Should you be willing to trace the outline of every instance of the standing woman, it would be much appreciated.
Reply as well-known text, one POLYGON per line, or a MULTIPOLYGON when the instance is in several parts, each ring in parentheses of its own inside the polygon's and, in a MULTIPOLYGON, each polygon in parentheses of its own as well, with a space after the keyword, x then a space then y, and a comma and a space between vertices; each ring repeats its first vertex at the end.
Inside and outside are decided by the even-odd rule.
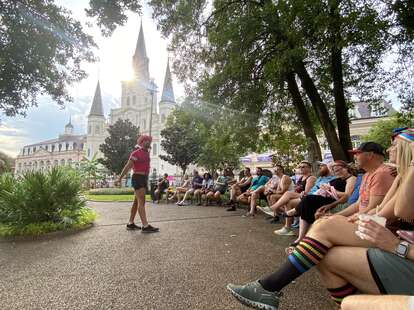
POLYGON ((129 222, 126 226, 128 230, 132 230, 141 229, 141 227, 137 226, 134 222, 137 211, 138 211, 143 227, 142 228, 142 233, 149 233, 158 232, 159 229, 148 224, 145 208, 145 194, 147 186, 150 163, 150 158, 149 151, 152 140, 152 136, 142 135, 138 137, 137 142, 138 148, 131 153, 129 159, 118 178, 117 182, 120 184, 124 176, 133 168, 132 185, 134 189, 135 197, 131 210, 129 222))

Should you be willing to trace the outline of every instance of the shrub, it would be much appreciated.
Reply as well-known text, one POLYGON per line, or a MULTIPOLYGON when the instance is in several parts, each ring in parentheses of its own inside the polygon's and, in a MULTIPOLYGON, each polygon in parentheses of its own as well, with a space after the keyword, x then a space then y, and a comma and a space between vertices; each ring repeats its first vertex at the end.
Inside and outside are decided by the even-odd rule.
POLYGON ((69 227, 75 225, 79 220, 85 216, 84 209, 86 202, 80 195, 81 187, 81 179, 78 173, 74 170, 67 167, 55 167, 46 172, 37 171, 35 172, 28 172, 19 180, 15 179, 11 174, 4 174, 0 176, 0 223, 5 227, 16 227, 21 230, 25 227, 26 230, 36 229, 45 230, 55 230, 61 227, 69 227), (47 223, 48 228, 42 227, 43 223, 47 223), (34 224, 37 228, 32 228, 34 224))
POLYGON ((133 195, 134 193, 134 189, 129 187, 127 188, 103 188, 93 189, 89 190, 88 194, 93 195, 126 195, 128 194, 133 195))

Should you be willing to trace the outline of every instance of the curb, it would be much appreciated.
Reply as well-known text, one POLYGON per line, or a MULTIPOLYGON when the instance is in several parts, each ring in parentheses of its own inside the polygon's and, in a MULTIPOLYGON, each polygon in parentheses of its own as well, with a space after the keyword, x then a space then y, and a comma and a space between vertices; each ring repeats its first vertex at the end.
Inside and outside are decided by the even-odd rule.
POLYGON ((0 243, 17 242, 31 241, 46 240, 55 238, 60 237, 64 237, 76 234, 88 229, 93 228, 91 227, 96 226, 92 223, 84 226, 80 228, 74 229, 70 229, 58 231, 51 232, 40 235, 15 236, 5 237, 0 237, 0 243))

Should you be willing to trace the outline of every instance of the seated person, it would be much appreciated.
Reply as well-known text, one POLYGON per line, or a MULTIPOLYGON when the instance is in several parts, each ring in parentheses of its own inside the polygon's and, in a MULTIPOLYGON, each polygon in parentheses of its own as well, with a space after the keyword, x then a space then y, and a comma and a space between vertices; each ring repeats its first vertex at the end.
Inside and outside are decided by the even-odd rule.
MULTIPOLYGON (((237 202, 248 204, 252 194, 256 195, 256 191, 260 191, 260 188, 264 186, 270 178, 264 175, 263 176, 263 172, 262 168, 258 167, 256 169, 256 175, 257 175, 252 181, 251 185, 248 190, 243 193, 237 197, 237 202)), ((255 214, 255 210, 252 212, 248 211, 244 216, 254 216, 255 214)))
POLYGON ((275 176, 277 176, 280 180, 277 185, 275 189, 271 188, 265 189, 264 195, 266 196, 269 207, 270 206, 276 203, 282 196, 285 192, 294 190, 294 184, 292 180, 288 175, 284 174, 284 167, 281 165, 276 165, 274 170, 275 176))
POLYGON ((161 198, 162 194, 166 193, 165 192, 168 188, 169 187, 168 174, 165 173, 162 178, 158 180, 155 191, 154 192, 155 202, 158 203, 161 198))
POLYGON ((185 194, 182 200, 177 202, 176 204, 180 206, 187 205, 187 199, 188 197, 193 195, 196 190, 201 188, 202 186, 203 179, 199 174, 197 170, 194 170, 193 173, 193 177, 191 183, 191 188, 188 189, 185 194))
POLYGON ((320 184, 319 189, 315 193, 306 195, 300 202, 296 208, 288 212, 287 211, 288 216, 300 216, 299 234, 297 239, 290 244, 295 247, 306 234, 310 226, 315 220, 315 213, 322 207, 337 202, 346 202, 352 193, 355 185, 356 177, 352 175, 346 162, 339 160, 333 163, 332 168, 336 178, 332 179, 329 183, 320 184))
POLYGON ((191 182, 188 175, 186 173, 183 177, 183 180, 181 186, 177 187, 174 193, 169 199, 169 200, 173 201, 171 200, 177 199, 177 201, 180 201, 181 197, 180 198, 180 194, 184 194, 189 190, 191 186, 191 182))
POLYGON ((251 174, 250 168, 246 167, 245 166, 243 177, 239 180, 241 181, 237 182, 231 186, 230 193, 230 201, 226 204, 230 207, 226 210, 229 211, 235 211, 236 209, 236 205, 237 197, 248 190, 251 184, 253 178, 251 174))
POLYGON ((215 201, 219 203, 220 203, 221 199, 221 195, 225 194, 226 191, 228 186, 228 182, 232 180, 232 175, 228 169, 225 169, 223 175, 219 175, 214 184, 214 186, 212 190, 206 194, 206 205, 208 205, 211 201, 215 201))
POLYGON ((197 203, 195 204, 199 206, 202 204, 202 197, 206 195, 208 192, 212 190, 214 185, 214 181, 210 173, 204 173, 203 177, 202 186, 201 188, 195 190, 194 194, 194 198, 197 203))
MULTIPOLYGON (((230 284, 226 286, 237 299, 257 309, 267 307, 271 309, 278 309, 282 289, 311 268, 316 265, 323 283, 328 289, 334 301, 340 304, 345 297, 354 294, 357 290, 366 294, 383 294, 414 295, 414 246, 400 239, 389 230, 371 219, 360 219, 358 223, 353 222, 355 217, 347 218, 343 216, 333 215, 333 216, 316 221, 306 236, 289 256, 286 262, 274 273, 258 280, 244 285, 236 285, 230 284), (360 232, 357 237, 356 231, 360 232)), ((400 222, 409 223, 414 219, 414 209, 412 205, 414 198, 414 130, 406 129, 407 131, 396 137, 397 142, 391 147, 396 149, 396 158, 399 174, 380 206, 378 216, 386 217, 387 223, 399 218, 400 222)), ((368 213, 371 196, 374 200, 378 194, 377 190, 370 191, 370 186, 376 186, 375 182, 367 182, 375 171, 382 166, 381 161, 380 146, 371 144, 363 146, 363 152, 358 152, 356 156, 359 163, 366 161, 376 161, 381 163, 376 167, 370 164, 361 186, 360 202, 364 204, 361 208, 357 208, 359 214, 368 213), (361 200, 361 196, 368 198, 361 200)), ((410 228, 414 228, 411 223, 410 228)))
MULTIPOLYGON (((273 211, 275 216, 280 212, 284 210, 285 212, 296 207, 299 203, 301 199, 308 194, 311 190, 315 188, 314 185, 316 181, 315 177, 311 175, 311 170, 312 166, 310 162, 306 161, 302 161, 299 166, 303 175, 298 180, 294 191, 287 191, 280 197, 276 203, 270 206, 273 211)), ((330 177, 330 172, 327 166, 327 163, 321 162, 319 166, 319 176, 318 181, 325 183, 331 179, 327 179, 327 177, 330 177)), ((284 227, 278 230, 275 230, 274 233, 280 235, 294 235, 294 232, 291 227, 292 223, 292 218, 286 218, 284 227)))

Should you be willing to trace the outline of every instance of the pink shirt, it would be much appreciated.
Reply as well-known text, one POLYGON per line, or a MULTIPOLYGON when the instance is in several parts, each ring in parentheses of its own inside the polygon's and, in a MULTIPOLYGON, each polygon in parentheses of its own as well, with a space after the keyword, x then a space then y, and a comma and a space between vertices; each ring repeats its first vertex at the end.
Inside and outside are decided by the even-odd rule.
POLYGON ((143 173, 146 175, 150 174, 149 173, 150 167, 150 157, 149 152, 144 150, 145 149, 138 148, 132 152, 129 158, 129 160, 133 161, 133 172, 136 173, 143 173))
POLYGON ((392 184, 395 178, 391 175, 390 169, 386 165, 382 165, 374 171, 370 173, 366 173, 363 175, 361 185, 359 190, 360 200, 359 210, 362 211, 369 203, 369 199, 371 195, 376 196, 385 196, 392 184))

